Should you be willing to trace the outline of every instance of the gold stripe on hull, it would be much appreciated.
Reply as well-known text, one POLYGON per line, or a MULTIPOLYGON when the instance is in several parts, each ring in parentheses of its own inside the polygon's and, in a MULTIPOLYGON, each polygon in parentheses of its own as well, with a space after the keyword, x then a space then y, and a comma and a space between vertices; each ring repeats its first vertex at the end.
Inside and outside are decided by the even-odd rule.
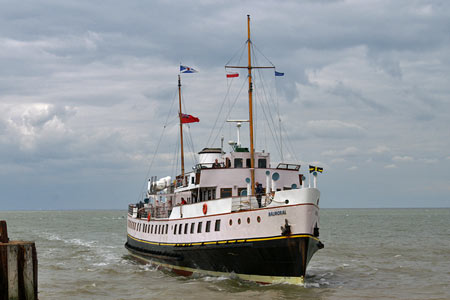
POLYGON ((318 238, 311 235, 303 234, 292 235, 286 236, 282 236, 262 238, 255 238, 235 240, 230 240, 212 241, 196 243, 172 243, 154 242, 141 239, 134 237, 130 234, 128 234, 128 237, 136 241, 154 245, 165 246, 183 246, 206 245, 217 244, 236 243, 255 242, 275 240, 284 239, 301 238, 305 238, 305 237, 313 239, 317 241, 321 241, 318 238))

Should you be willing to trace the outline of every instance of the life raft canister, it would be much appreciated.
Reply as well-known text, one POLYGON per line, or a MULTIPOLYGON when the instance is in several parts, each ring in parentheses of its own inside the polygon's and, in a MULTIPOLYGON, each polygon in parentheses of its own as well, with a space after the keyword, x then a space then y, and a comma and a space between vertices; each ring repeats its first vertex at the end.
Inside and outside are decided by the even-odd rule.
POLYGON ((206 216, 207 210, 208 208, 206 203, 204 204, 203 205, 203 212, 206 216))
POLYGON ((151 219, 151 214, 152 213, 148 212, 147 221, 149 222, 151 219))

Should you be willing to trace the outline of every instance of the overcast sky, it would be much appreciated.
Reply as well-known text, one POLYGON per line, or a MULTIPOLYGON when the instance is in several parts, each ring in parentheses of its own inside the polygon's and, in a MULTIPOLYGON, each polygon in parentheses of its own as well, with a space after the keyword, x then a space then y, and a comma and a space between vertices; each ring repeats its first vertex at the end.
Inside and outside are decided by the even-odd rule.
MULTIPOLYGON (((246 42, 246 14, 252 16, 252 40, 256 46, 285 76, 274 79, 272 71, 265 73, 272 117, 278 124, 275 102, 279 103, 280 117, 286 134, 283 139, 285 159, 291 162, 299 161, 305 174, 309 163, 325 167, 319 178, 322 207, 450 207, 450 2, 409 0, 383 1, 209 1, 2 1, 0 16, 0 209, 126 209, 128 203, 137 201, 145 183, 148 169, 165 124, 164 136, 149 174, 161 177, 175 174, 177 135, 175 99, 179 62, 200 70, 197 74, 183 74, 183 94, 187 112, 200 118, 201 122, 189 126, 194 147, 186 146, 188 151, 198 152, 205 146, 220 147, 220 136, 224 134, 225 142, 235 138, 235 129, 226 124, 221 131, 210 134, 231 81, 226 79, 224 66, 246 42)), ((280 149, 276 148, 264 115, 264 102, 256 97, 258 149, 273 153, 273 165, 280 160, 280 149)), ((216 126, 220 128, 230 104, 238 98, 229 118, 245 118, 245 87, 240 97, 230 96, 216 126)), ((245 75, 241 72, 241 77, 233 81, 233 92, 245 84, 245 75)), ((242 129, 243 142, 247 143, 247 128, 245 124, 242 129)), ((188 152, 187 170, 192 163, 188 152)), ((260 64, 268 64, 262 56, 260 64)))

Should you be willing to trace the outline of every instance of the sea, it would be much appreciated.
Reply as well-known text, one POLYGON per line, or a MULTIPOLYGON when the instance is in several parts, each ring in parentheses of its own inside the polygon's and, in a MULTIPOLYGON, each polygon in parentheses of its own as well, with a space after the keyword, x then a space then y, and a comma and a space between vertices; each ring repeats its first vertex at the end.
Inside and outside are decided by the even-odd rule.
POLYGON ((307 271, 306 285, 302 286, 284 284, 262 285, 237 279, 231 273, 229 277, 215 277, 205 276, 183 277, 134 260, 123 247, 126 240, 126 210, 90 211, 0 211, 0 220, 7 220, 9 239, 35 241, 38 255, 38 283, 39 299, 228 299, 426 299, 450 299, 450 208, 434 209, 421 208, 417 209, 320 209, 320 238, 326 247, 317 252, 311 261, 307 271))

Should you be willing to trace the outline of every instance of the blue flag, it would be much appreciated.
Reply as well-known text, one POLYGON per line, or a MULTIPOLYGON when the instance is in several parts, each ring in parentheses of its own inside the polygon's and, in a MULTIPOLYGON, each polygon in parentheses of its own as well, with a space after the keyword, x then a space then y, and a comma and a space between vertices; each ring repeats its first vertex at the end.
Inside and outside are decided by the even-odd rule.
POLYGON ((194 73, 198 72, 198 71, 190 67, 186 66, 180 65, 180 73, 194 73))
POLYGON ((284 73, 275 71, 275 76, 284 76, 284 73))

